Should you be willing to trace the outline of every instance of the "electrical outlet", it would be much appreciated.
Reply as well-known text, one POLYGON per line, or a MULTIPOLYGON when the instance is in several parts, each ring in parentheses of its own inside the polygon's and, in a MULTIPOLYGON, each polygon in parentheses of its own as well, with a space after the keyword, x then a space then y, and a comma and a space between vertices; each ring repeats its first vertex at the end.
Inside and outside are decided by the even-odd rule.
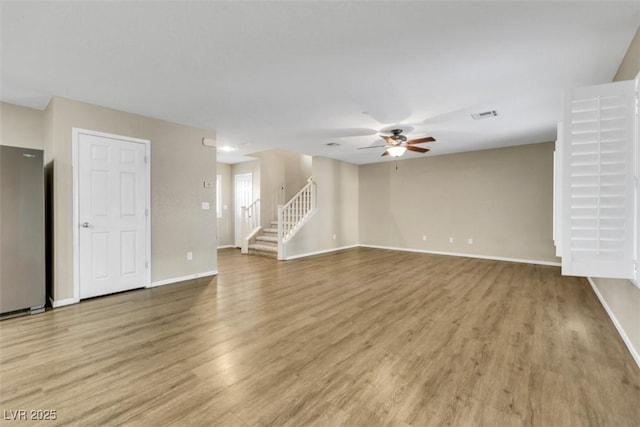
POLYGON ((191 252, 187 252, 187 260, 192 260, 193 258, 193 253, 191 252))
POLYGON ((473 240, 472 238, 468 238, 467 242, 470 246, 471 245, 473 244, 473 240))
POLYGON ((202 202, 201 205, 202 210, 208 210, 210 209, 210 205, 209 202, 202 202))
POLYGON ((336 234, 333 234, 333 238, 335 241, 336 237, 336 234))
POLYGON ((451 245, 454 241, 454 238, 453 237, 449 237, 449 242, 451 245))
POLYGON ((423 235, 422 238, 423 241, 426 241, 427 240, 427 236, 425 235, 423 235))

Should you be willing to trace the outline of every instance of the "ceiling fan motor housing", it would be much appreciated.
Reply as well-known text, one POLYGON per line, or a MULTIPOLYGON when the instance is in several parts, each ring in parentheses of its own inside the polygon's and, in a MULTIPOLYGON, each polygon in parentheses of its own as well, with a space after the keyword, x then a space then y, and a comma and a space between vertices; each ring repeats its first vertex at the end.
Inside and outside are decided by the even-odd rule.
POLYGON ((404 131, 401 129, 395 129, 391 130, 391 132, 393 134, 390 138, 394 140, 396 144, 400 144, 407 141, 407 138, 403 135, 400 134, 404 131))

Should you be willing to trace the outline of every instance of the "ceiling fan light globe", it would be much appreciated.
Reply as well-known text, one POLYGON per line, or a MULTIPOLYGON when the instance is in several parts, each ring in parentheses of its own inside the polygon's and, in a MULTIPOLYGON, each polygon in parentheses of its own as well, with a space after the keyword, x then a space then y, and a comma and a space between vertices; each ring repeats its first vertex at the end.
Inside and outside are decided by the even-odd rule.
POLYGON ((407 148, 403 146, 392 146, 387 149, 388 153, 392 156, 395 157, 399 157, 403 155, 406 152, 407 148))

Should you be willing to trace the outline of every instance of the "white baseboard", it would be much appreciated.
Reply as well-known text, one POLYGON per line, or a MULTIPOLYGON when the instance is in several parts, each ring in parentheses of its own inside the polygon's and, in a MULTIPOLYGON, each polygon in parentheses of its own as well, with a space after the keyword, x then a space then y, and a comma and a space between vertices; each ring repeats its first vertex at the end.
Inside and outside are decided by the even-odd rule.
POLYGON ((156 287, 184 281, 204 277, 217 275, 218 273, 217 269, 212 271, 204 272, 185 276, 166 279, 156 281, 151 283, 151 284, 148 288, 156 287))
POLYGON ((597 297, 612 321, 622 339, 632 356, 639 368, 640 366, 640 355, 633 345, 631 341, 624 330, 622 326, 606 302, 604 298, 597 287, 593 281, 591 277, 586 277, 597 297))
POLYGON ((224 245, 222 246, 218 246, 217 249, 221 249, 234 248, 238 248, 234 245, 224 245))
POLYGON ((295 255, 287 257, 284 260, 291 260, 331 252, 333 252, 356 247, 362 247, 389 250, 431 254, 451 256, 464 257, 502 261, 522 263, 551 266, 561 266, 561 263, 556 262, 536 260, 513 258, 460 253, 416 249, 378 245, 358 244, 345 246, 295 255))
POLYGON ((501 261, 541 265, 552 266, 561 266, 561 263, 555 262, 526 259, 479 255, 474 254, 447 252, 417 249, 405 248, 376 245, 360 244, 356 246, 380 249, 401 251, 421 253, 441 255, 463 257, 482 259, 501 261))
MULTIPOLYGON (((185 276, 161 280, 151 283, 147 288, 155 287, 170 284, 202 277, 212 276, 218 274, 217 270, 211 271, 189 275, 185 276)), ((74 298, 70 298, 62 300, 54 300, 50 298, 51 307, 56 308, 78 303, 79 301, 74 298)))
POLYGON ((312 252, 306 253, 290 256, 285 258, 285 260, 292 260, 307 257, 326 253, 339 251, 342 250, 354 248, 360 246, 356 244, 353 245, 351 245, 333 248, 312 252))
POLYGON ((55 308, 61 307, 73 304, 80 302, 74 298, 70 298, 62 300, 54 300, 50 297, 50 302, 52 307, 55 308))

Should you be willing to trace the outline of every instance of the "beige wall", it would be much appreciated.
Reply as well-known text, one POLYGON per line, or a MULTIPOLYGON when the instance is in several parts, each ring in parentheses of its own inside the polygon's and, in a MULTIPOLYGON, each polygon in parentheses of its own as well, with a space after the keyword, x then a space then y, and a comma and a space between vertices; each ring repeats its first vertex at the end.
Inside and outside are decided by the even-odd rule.
POLYGON ((277 205, 280 203, 285 203, 292 197, 306 184, 306 180, 311 176, 308 173, 308 156, 277 149, 273 149, 257 153, 252 155, 260 160, 260 178, 261 220, 263 227, 269 226, 270 222, 277 219, 277 205), (284 193, 284 201, 280 194, 284 193))
POLYGON ((261 222, 263 227, 268 227, 271 221, 277 220, 277 204, 285 201, 280 199, 283 197, 279 195, 285 191, 285 165, 289 159, 284 150, 273 149, 254 154, 254 156, 259 158, 260 162, 260 182, 261 222))
POLYGON ((234 245, 233 216, 232 193, 232 184, 231 165, 227 164, 217 163, 217 174, 221 176, 221 189, 222 217, 217 219, 217 235, 218 239, 217 246, 222 247, 234 245))
POLYGON ((73 233, 72 150, 71 131, 75 127, 151 140, 151 252, 152 282, 182 277, 217 270, 215 209, 205 211, 201 209, 201 202, 208 202, 215 207, 215 186, 211 189, 204 188, 203 181, 216 182, 216 154, 214 148, 202 146, 202 137, 215 138, 215 133, 210 130, 199 129, 61 98, 54 98, 49 106, 52 116, 52 146, 54 165, 54 259, 53 296, 56 301, 73 298, 73 233), (186 261, 186 251, 193 251, 193 261, 186 261))
MULTIPOLYGON (((592 278, 593 281, 605 302, 617 320, 635 350, 636 354, 640 354, 640 289, 631 282, 627 280, 592 278)), ((635 35, 625 56, 615 76, 614 81, 633 80, 640 71, 640 27, 635 35)))
POLYGON ((306 182, 313 174, 312 166, 313 164, 313 156, 307 155, 300 155, 299 159, 300 163, 299 171, 300 175, 300 183, 306 184, 306 182))
POLYGON ((290 200, 294 196, 306 185, 307 181, 313 174, 312 167, 312 156, 302 155, 295 153, 286 152, 285 163, 285 202, 290 200))
POLYGON ((44 112, 43 125, 44 151, 44 159, 45 165, 51 163, 48 167, 52 167, 51 159, 52 161, 54 153, 53 146, 53 137, 54 129, 53 114, 55 107, 51 99, 48 105, 44 112))
POLYGON ((640 71, 640 29, 639 27, 617 71, 613 81, 633 80, 640 71))
POLYGON ((360 244, 433 251, 549 262, 558 262, 552 240, 552 217, 553 143, 541 143, 521 146, 398 161, 388 162, 360 166, 360 244), (469 238, 473 239, 473 245, 466 243, 469 238), (449 237, 454 237, 454 242, 449 244, 449 237))
POLYGON ((359 233, 358 225, 360 208, 358 198, 360 186, 357 165, 321 157, 312 157, 312 174, 316 185, 318 210, 305 226, 288 242, 286 250, 286 258, 348 246, 358 245, 359 233), (335 233, 336 239, 332 238, 335 233))
POLYGON ((42 111, 0 102, 0 145, 5 145, 25 148, 45 150, 45 113, 42 111))

